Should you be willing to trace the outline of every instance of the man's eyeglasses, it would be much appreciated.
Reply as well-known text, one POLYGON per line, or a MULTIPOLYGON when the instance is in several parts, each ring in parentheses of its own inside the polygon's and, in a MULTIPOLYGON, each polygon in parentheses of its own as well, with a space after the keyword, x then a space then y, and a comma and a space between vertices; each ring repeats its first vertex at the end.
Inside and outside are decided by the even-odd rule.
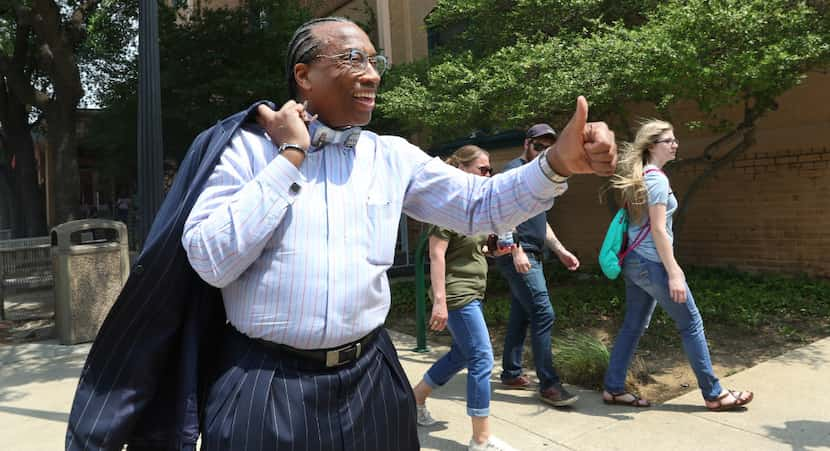
POLYGON ((365 73, 368 69, 368 64, 371 64, 380 77, 388 68, 388 60, 384 55, 378 54, 373 56, 369 56, 361 50, 357 49, 351 49, 344 53, 332 55, 318 55, 314 58, 326 58, 339 60, 348 63, 354 73, 365 73))
POLYGON ((664 143, 668 144, 670 145, 675 144, 679 145, 680 141, 676 138, 668 138, 664 139, 655 141, 655 144, 664 143))
POLYGON ((533 142, 532 145, 533 150, 538 153, 543 151, 549 146, 543 143, 539 142, 533 142))
POLYGON ((479 166, 477 169, 479 170, 481 175, 484 176, 490 175, 494 172, 490 166, 479 166))

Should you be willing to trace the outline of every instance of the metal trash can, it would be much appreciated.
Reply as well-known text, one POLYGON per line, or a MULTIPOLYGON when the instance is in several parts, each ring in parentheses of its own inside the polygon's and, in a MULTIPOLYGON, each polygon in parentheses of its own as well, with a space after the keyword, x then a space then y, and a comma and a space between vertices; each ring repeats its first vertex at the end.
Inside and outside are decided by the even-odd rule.
POLYGON ((129 256, 126 224, 117 221, 98 219, 86 219, 64 223, 53 228, 51 232, 52 258, 55 286, 55 324, 60 344, 73 344, 92 341, 129 276, 129 256))

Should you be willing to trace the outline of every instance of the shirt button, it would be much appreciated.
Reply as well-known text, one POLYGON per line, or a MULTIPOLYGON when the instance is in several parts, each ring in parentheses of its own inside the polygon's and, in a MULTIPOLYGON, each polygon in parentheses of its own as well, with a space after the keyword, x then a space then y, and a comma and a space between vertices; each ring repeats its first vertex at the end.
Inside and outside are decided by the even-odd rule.
POLYGON ((295 182, 293 183, 292 183, 290 187, 290 191, 295 194, 299 192, 301 188, 300 185, 295 182))

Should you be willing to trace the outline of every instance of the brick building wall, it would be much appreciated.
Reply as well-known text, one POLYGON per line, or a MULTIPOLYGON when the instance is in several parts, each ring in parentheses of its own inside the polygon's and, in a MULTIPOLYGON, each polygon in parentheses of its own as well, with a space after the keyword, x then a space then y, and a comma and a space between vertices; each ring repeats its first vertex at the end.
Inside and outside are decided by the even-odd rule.
MULTIPOLYGON (((681 265, 718 266, 733 266, 742 270, 799 273, 830 277, 830 140, 830 75, 823 73, 812 73, 804 83, 779 98, 779 109, 759 121, 756 144, 709 180, 689 200, 686 194, 693 179, 702 172, 702 166, 666 167, 680 203, 690 202, 685 223, 676 234, 676 254, 681 265)), ((605 180, 597 177, 580 176, 572 179, 568 192, 556 202, 549 214, 550 221, 560 239, 587 264, 594 265, 605 230, 613 214, 609 206, 598 201, 605 180)), ((696 117, 693 108, 672 112, 680 143, 679 156, 688 158, 700 155, 705 145, 714 140, 715 135, 689 132, 678 125, 696 117)), ((497 169, 521 152, 518 148, 491 151, 491 162, 497 169)), ((651 116, 656 113, 643 109, 639 114, 651 116)))

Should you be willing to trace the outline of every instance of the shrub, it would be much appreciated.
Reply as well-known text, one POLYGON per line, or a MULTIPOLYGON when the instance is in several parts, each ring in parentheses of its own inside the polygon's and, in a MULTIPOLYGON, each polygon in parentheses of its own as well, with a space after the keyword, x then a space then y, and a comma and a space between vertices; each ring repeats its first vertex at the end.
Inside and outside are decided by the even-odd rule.
POLYGON ((563 379, 569 383, 588 388, 598 389, 602 387, 604 375, 609 363, 610 352, 602 342, 593 336, 575 333, 562 339, 558 339, 554 341, 556 367, 563 379))

